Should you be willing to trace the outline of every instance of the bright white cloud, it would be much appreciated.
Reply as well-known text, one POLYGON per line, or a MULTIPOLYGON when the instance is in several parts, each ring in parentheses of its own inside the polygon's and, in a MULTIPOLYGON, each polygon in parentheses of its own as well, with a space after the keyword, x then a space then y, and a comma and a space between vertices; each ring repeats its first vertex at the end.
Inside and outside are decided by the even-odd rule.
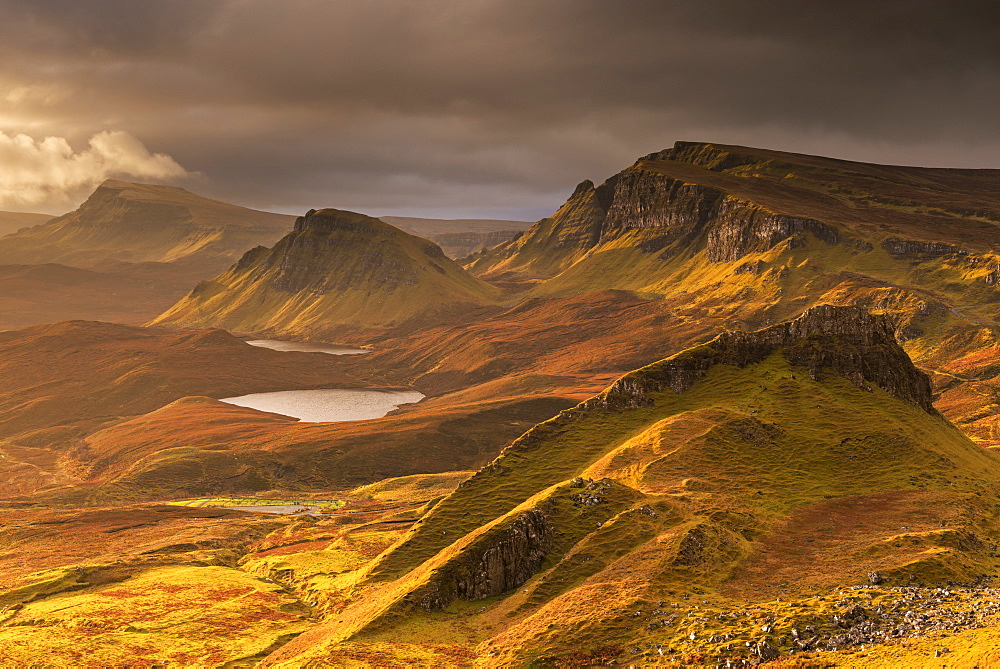
POLYGON ((107 178, 132 178, 158 181, 174 179, 191 175, 169 155, 151 152, 137 139, 124 131, 103 131, 91 137, 86 149, 76 152, 64 137, 47 137, 39 141, 25 134, 8 135, 0 130, 0 209, 23 210, 34 208, 49 212, 59 212, 73 207, 90 191, 107 178))

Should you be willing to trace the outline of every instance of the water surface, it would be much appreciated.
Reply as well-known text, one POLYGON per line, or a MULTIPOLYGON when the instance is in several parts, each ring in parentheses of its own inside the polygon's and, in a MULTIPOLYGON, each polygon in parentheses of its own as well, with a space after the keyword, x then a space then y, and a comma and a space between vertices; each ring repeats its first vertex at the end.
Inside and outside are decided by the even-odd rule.
POLYGON ((281 351, 320 352, 335 355, 350 355, 366 353, 369 350, 357 348, 321 343, 311 343, 264 339, 259 340, 250 340, 245 342, 249 345, 281 351))
POLYGON ((382 417, 402 404, 419 402, 425 395, 416 391, 387 391, 332 389, 299 390, 259 393, 221 399, 225 403, 298 418, 302 422, 334 422, 373 419, 382 417))

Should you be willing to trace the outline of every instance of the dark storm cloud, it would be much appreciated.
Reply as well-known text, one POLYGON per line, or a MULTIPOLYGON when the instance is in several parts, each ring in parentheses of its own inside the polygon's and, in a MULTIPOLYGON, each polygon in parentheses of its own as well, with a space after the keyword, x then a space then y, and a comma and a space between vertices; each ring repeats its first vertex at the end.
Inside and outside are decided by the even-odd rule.
POLYGON ((0 96, 0 131, 58 135, 78 144, 101 130, 125 131, 205 178, 194 189, 261 206, 295 210, 316 206, 339 206, 379 213, 541 216, 582 178, 602 179, 644 154, 683 138, 738 143, 885 162, 1000 167, 1000 133, 995 118, 1000 96, 999 20, 989 2, 853 2, 601 0, 413 0, 77 1, 0 1, 0 83, 15 93, 0 96))

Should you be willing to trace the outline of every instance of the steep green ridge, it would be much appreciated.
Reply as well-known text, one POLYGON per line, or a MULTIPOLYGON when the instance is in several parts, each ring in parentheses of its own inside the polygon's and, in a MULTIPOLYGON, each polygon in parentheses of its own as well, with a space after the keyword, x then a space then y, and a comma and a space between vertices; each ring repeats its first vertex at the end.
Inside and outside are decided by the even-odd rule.
POLYGON ((177 187, 107 180, 75 211, 52 219, 45 223, 0 239, 0 264, 34 264, 55 262, 80 267, 106 267, 109 261, 136 263, 149 262, 198 264, 210 273, 220 271, 253 246, 272 243, 288 231, 294 219, 290 216, 258 211, 203 197, 177 187))
MULTIPOLYGON (((433 637, 433 626, 450 624, 435 611, 467 612, 467 624, 482 631, 477 653, 492 666, 526 663, 531 657, 663 640, 667 633, 631 623, 632 611, 651 609, 686 592, 717 601, 734 595, 756 597, 780 587, 792 590, 865 582, 868 571, 891 583, 971 579, 992 564, 983 542, 997 534, 995 514, 989 511, 1000 475, 1000 458, 971 442, 930 407, 930 385, 897 344, 889 320, 857 308, 826 306, 810 310, 798 319, 755 332, 727 334, 626 375, 601 394, 533 428, 431 510, 398 545, 375 562, 362 579, 355 604, 270 659, 287 663, 319 658, 336 643, 352 640, 369 643, 411 631, 433 637), (781 537, 786 519, 834 503, 863 506, 877 498, 890 516, 850 517, 856 536, 838 552, 804 544, 797 551, 803 566, 795 583, 758 574, 772 537, 781 537), (949 545, 955 532, 970 539, 949 545), (463 601, 483 601, 474 612, 463 601), (899 539, 908 527, 920 535, 899 539)), ((704 649, 705 640, 690 643, 675 629, 669 645, 704 649)))
POLYGON ((201 283, 185 298, 153 322, 160 324, 191 326, 207 323, 232 330, 280 334, 284 336, 337 336, 347 340, 407 324, 429 323, 493 302, 498 291, 470 275, 443 254, 437 245, 406 233, 375 218, 335 209, 313 210, 296 220, 294 230, 271 248, 259 247, 247 252, 239 262, 212 281, 201 283))

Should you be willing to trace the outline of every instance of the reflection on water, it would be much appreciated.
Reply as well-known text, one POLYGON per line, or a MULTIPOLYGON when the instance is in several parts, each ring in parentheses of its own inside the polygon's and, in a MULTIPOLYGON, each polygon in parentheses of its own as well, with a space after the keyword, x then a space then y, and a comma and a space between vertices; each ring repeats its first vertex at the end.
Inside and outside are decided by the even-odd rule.
POLYGON ((350 355, 366 353, 369 352, 364 349, 320 343, 310 343, 286 341, 264 339, 260 340, 250 340, 245 343, 255 346, 281 351, 320 352, 335 355, 350 355))
POLYGON ((221 401, 235 405, 294 417, 303 422, 336 422, 379 418, 403 404, 419 402, 425 396, 418 391, 389 391, 326 389, 313 390, 301 390, 260 393, 222 399, 221 401))

